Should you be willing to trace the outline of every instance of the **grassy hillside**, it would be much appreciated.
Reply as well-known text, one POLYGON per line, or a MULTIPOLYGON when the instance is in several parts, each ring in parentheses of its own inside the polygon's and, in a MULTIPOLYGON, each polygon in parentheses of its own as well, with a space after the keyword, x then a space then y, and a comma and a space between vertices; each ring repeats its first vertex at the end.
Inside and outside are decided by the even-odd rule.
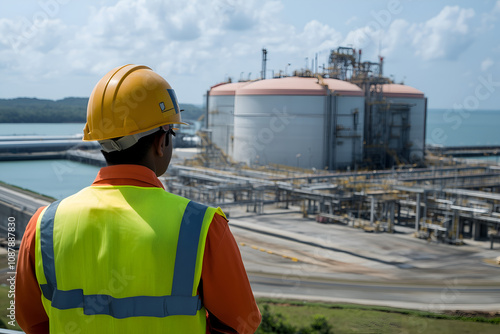
MULTIPOLYGON (((0 99, 0 123, 85 123, 88 98, 82 98, 70 97, 57 101, 32 98, 0 99)), ((203 112, 202 108, 196 106, 191 104, 180 104, 180 108, 185 110, 182 114, 183 119, 190 120, 195 120, 199 118, 203 112)))
POLYGON ((51 100, 43 100, 32 98, 18 98, 14 99, 4 99, 0 100, 0 123, 58 123, 81 122, 85 122, 87 102, 88 98, 66 98, 62 100, 55 101, 51 100))
POLYGON ((406 333, 425 334, 462 333, 500 333, 500 319, 497 312, 466 312, 455 314, 444 314, 421 311, 400 309, 388 307, 368 306, 349 304, 337 304, 308 302, 260 298, 257 302, 262 314, 262 323, 256 333, 261 334, 279 333, 284 334, 319 334, 342 333, 384 333, 393 334, 406 333))

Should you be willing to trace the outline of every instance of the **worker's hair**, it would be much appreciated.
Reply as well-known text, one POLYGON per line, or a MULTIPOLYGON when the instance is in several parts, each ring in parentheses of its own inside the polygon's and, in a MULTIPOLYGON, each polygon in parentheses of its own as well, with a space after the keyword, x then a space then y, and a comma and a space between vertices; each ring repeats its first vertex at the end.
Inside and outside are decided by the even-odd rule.
MULTIPOLYGON (((108 165, 131 164, 137 164, 143 160, 148 150, 153 145, 154 141, 157 136, 161 136, 164 132, 162 129, 152 134, 140 138, 138 142, 129 148, 122 151, 118 151, 108 152, 101 151, 108 165)), ((169 142, 169 137, 167 134, 165 141, 167 146, 169 142)))

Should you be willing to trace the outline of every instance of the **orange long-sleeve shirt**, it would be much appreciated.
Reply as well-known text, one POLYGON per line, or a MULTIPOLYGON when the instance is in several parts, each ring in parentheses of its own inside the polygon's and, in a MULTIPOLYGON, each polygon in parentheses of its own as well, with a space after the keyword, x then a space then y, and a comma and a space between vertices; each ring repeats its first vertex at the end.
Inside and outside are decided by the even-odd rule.
MULTIPOLYGON (((207 310, 207 333, 254 333, 261 321, 261 315, 255 301, 237 245, 225 219, 216 213, 209 228, 206 243, 199 291, 204 305, 207 310)), ((16 320, 27 334, 44 334, 49 333, 49 320, 41 301, 41 293, 35 272, 35 243, 36 223, 43 208, 39 208, 27 225, 19 251, 16 281, 16 320)), ((164 187, 152 170, 145 167, 136 165, 119 165, 101 168, 92 186, 116 185, 130 185, 142 187, 164 187)))

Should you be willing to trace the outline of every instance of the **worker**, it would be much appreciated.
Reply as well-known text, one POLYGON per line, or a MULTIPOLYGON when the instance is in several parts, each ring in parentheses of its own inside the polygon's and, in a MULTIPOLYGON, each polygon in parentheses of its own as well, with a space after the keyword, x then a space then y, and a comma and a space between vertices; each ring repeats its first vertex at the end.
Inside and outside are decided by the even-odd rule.
POLYGON ((220 208, 208 207, 165 191, 159 177, 166 171, 171 159, 176 125, 183 124, 175 93, 166 80, 146 66, 126 65, 109 71, 96 85, 89 99, 83 141, 99 141, 107 166, 100 169, 93 184, 73 195, 39 209, 29 221, 20 246, 16 282, 16 320, 26 334, 51 333, 254 333, 260 323, 261 315, 255 301, 236 242, 228 227, 228 221, 220 208))

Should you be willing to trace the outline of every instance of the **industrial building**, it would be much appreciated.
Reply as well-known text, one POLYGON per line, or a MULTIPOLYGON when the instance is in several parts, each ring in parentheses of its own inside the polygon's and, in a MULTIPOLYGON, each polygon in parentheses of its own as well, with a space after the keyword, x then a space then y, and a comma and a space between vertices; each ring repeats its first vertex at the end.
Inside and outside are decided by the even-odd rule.
POLYGON ((253 82, 237 90, 235 95, 234 128, 234 149, 233 158, 237 161, 264 164, 273 163, 300 167, 321 169, 325 168, 332 169, 348 166, 355 162, 362 162, 363 122, 364 99, 362 90, 354 84, 334 79, 309 78, 305 77, 286 77, 253 82))
POLYGON ((234 122, 234 116, 235 94, 236 90, 248 84, 250 82, 240 82, 236 83, 230 83, 220 84, 212 87, 209 94, 208 105, 210 112, 210 117, 207 117, 208 123, 208 127, 211 131, 211 141, 230 156, 232 156, 233 152, 234 122))
POLYGON ((376 166, 386 167, 423 161, 425 148, 425 131, 427 103, 424 93, 412 87, 399 84, 382 84, 382 102, 372 101, 367 103, 368 115, 367 124, 371 125, 364 128, 367 141, 365 157, 376 166))
MULTIPOLYGON (((331 51, 328 67, 324 66, 322 73, 314 73, 309 70, 295 71, 293 76, 277 77, 253 81, 229 82, 213 86, 207 94, 206 125, 213 143, 235 161, 255 165, 277 164, 296 167, 333 170, 363 167, 385 168, 401 164, 413 164, 423 161, 425 141, 425 124, 427 104, 424 93, 412 87, 395 83, 382 75, 383 59, 378 63, 361 62, 361 53, 351 48, 340 48, 331 51)), ((267 51, 263 50, 263 74, 265 69, 267 51)))

